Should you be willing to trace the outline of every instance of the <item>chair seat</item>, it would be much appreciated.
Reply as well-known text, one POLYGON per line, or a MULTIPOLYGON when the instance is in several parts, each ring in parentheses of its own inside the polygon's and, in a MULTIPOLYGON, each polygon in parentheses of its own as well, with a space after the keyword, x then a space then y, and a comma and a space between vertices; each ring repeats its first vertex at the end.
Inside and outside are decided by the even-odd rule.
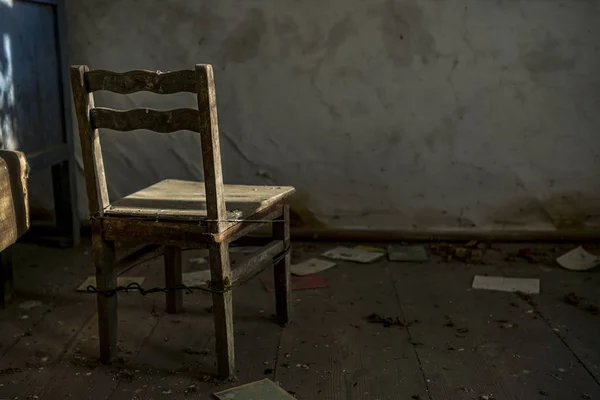
MULTIPOLYGON (((123 198, 111 204, 105 211, 105 215, 165 220, 177 220, 200 221, 207 219, 206 199, 204 182, 185 181, 168 179, 160 182, 123 198)), ((284 199, 295 191, 294 187, 278 186, 223 185, 228 219, 244 219, 284 199)))

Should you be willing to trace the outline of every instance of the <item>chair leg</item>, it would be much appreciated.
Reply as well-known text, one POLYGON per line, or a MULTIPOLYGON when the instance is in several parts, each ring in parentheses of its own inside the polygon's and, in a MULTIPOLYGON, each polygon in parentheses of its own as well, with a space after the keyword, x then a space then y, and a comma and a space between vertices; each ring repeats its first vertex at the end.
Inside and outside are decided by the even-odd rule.
MULTIPOLYGON (((233 375, 235 371, 235 363, 234 342, 233 319, 232 292, 228 291, 224 293, 212 293, 214 312, 214 318, 218 372, 219 378, 227 378, 233 375)), ((229 258, 228 243, 212 243, 209 248, 209 257, 211 272, 211 287, 215 290, 222 290, 231 283, 231 272, 229 258)))
MULTIPOLYGON (((284 258, 274 265, 274 275, 276 302, 276 312, 277 320, 280 325, 284 325, 290 322, 291 314, 291 285, 290 270, 291 256, 289 252, 284 258)), ((279 240, 283 240, 286 248, 290 245, 290 231, 289 206, 285 205, 283 208, 283 216, 273 222, 273 238, 279 240)))
POLYGON ((64 161, 52 166, 53 191, 57 225, 60 236, 59 244, 64 247, 75 246, 80 242, 80 224, 77 205, 77 197, 75 189, 75 168, 74 170, 75 161, 71 157, 68 161, 64 161))
MULTIPOLYGON (((182 265, 181 248, 173 246, 165 246, 164 250, 165 272, 165 277, 166 287, 174 287, 182 284, 182 265)), ((166 293, 166 309, 168 313, 175 314, 181 312, 183 309, 183 294, 181 290, 175 290, 166 293)))
POLYGON ((0 308, 5 308, 8 304, 13 293, 13 267, 12 252, 13 250, 11 246, 9 246, 0 253, 0 308))
MULTIPOLYGON (((115 359, 117 355, 117 294, 108 297, 98 292, 97 297, 98 325, 99 329, 100 360, 104 363, 109 363, 115 359)), ((94 233, 92 239, 93 253, 96 272, 96 287, 100 290, 110 290, 116 288, 117 278, 115 267, 116 263, 115 246, 114 242, 105 241, 102 237, 100 233, 94 233)))

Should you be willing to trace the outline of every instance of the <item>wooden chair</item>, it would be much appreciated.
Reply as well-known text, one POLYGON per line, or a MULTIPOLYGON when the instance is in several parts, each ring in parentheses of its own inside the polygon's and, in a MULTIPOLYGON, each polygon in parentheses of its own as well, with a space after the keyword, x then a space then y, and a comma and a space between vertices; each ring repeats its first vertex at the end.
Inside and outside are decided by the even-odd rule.
MULTIPOLYGON (((234 342, 231 288, 254 276, 266 264, 274 264, 276 313, 279 324, 288 323, 290 316, 290 260, 289 211, 283 200, 295 191, 293 187, 223 185, 214 79, 211 65, 196 65, 195 69, 163 73, 141 70, 119 73, 102 70, 89 70, 87 66, 72 66, 70 72, 73 96, 77 116, 85 173, 92 232, 93 253, 98 289, 97 299, 101 361, 110 362, 117 354, 117 296, 107 296, 116 286, 115 255, 115 240, 137 239, 144 243, 164 245, 166 287, 173 288, 182 284, 181 247, 207 248, 209 252, 216 346, 219 377, 228 377, 234 373, 234 342), (165 133, 182 130, 200 133, 205 182, 165 180, 115 202, 109 202, 98 129, 122 131, 145 129, 165 133), (123 94, 146 91, 162 94, 185 92, 196 93, 198 108, 161 111, 146 108, 121 111, 94 106, 93 92, 100 90, 123 94), (232 271, 230 266, 228 244, 265 225, 273 227, 272 241, 232 271)), ((176 313, 182 311, 182 292, 177 290, 166 293, 167 312, 176 313)))

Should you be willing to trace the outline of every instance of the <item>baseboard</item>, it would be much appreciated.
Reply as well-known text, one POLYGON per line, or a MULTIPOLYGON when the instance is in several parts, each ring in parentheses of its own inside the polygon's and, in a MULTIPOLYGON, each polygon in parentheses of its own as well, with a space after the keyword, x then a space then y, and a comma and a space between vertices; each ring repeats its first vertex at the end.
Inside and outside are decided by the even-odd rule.
MULTIPOLYGON (((344 241, 367 242, 427 241, 462 241, 475 240, 505 242, 557 242, 561 241, 580 242, 600 241, 600 229, 546 230, 503 230, 499 229, 487 230, 467 228, 459 229, 424 229, 420 230, 398 229, 364 229, 342 228, 313 228, 291 227, 291 238, 298 240, 344 241)), ((89 223, 83 223, 81 232, 82 236, 90 236, 90 231, 89 223)), ((257 231, 251 236, 266 237, 268 233, 257 231)), ((38 231, 33 226, 31 230, 38 231)))
POLYGON ((538 230, 488 230, 466 229, 420 230, 394 230, 372 229, 316 228, 291 228, 291 235, 293 239, 300 240, 373 242, 422 241, 467 241, 472 240, 506 242, 557 242, 561 241, 578 242, 596 241, 600 240, 600 230, 550 230, 546 231, 538 230))

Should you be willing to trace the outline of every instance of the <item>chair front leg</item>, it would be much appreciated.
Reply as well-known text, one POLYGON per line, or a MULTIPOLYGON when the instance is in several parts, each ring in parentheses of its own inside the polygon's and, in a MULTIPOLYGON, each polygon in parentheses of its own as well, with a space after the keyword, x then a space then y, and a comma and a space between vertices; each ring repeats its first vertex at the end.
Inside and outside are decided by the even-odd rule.
MULTIPOLYGON (((173 246, 165 246, 164 250, 165 272, 165 280, 167 288, 175 287, 182 284, 182 265, 181 248, 173 246)), ((166 293, 166 308, 167 312, 173 314, 181 312, 183 309, 183 294, 181 290, 174 290, 166 293)))
MULTIPOLYGON (((280 325, 284 325, 290 322, 291 316, 291 279, 290 274, 291 254, 288 252, 283 258, 274 265, 274 274, 276 305, 276 312, 277 320, 280 325)), ((282 216, 273 222, 273 238, 279 240, 283 240, 286 249, 291 245, 290 236, 289 205, 284 205, 282 216)))
MULTIPOLYGON (((99 335, 100 357, 101 362, 109 363, 115 359, 118 353, 117 346, 117 295, 107 296, 102 293, 97 293, 97 304, 99 335)), ((117 276, 115 268, 116 262, 115 243, 103 239, 101 232, 93 234, 92 239, 94 263, 96 271, 96 286, 99 291, 111 290, 116 288, 117 280, 117 276)))
POLYGON ((13 249, 11 245, 3 250, 0 254, 0 309, 7 306, 13 293, 13 259, 12 255, 13 249))
POLYGON ((214 311, 214 320, 216 343, 216 348, 218 367, 218 373, 220 378, 227 378, 231 376, 235 373, 235 360, 234 341, 233 318, 232 290, 223 293, 219 293, 231 284, 231 273, 228 244, 226 243, 212 243, 209 248, 209 257, 211 273, 211 288, 215 290, 212 295, 214 311))

